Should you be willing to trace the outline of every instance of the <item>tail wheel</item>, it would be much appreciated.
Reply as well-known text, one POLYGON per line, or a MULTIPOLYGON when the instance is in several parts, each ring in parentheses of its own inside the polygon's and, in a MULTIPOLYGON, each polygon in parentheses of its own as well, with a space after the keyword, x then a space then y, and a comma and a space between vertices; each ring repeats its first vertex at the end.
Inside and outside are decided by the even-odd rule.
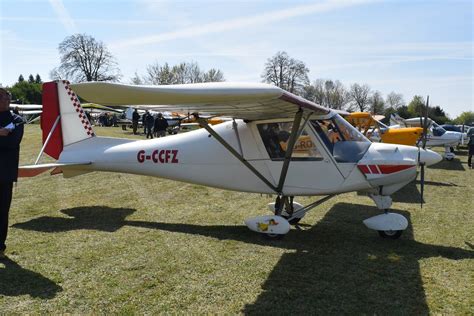
POLYGON ((403 230, 388 230, 384 231, 380 230, 378 232, 380 236, 380 237, 385 238, 394 239, 398 239, 402 234, 403 230))

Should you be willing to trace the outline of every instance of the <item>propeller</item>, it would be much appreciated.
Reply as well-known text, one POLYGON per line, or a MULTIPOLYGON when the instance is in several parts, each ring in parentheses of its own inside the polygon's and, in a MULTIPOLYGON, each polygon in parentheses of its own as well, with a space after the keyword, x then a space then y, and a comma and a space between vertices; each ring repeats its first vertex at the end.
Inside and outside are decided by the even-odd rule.
MULTIPOLYGON (((420 125, 423 129, 423 131, 420 139, 417 145, 419 145, 420 140, 421 142, 421 148, 424 150, 426 146, 427 138, 428 120, 429 100, 429 96, 427 96, 426 105, 424 108, 424 116, 423 113, 423 106, 421 107, 420 114, 420 125)), ((419 146, 418 153, 418 162, 420 166, 420 204, 421 208, 423 207, 424 183, 424 171, 425 163, 420 161, 421 150, 419 146)))

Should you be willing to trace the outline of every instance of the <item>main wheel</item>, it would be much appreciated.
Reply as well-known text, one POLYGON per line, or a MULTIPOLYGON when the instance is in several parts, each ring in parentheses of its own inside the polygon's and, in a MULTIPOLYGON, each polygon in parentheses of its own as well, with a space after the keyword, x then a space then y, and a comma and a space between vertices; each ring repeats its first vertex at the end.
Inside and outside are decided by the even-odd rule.
POLYGON ((378 232, 381 237, 383 238, 398 239, 402 234, 403 230, 388 230, 384 231, 380 230, 378 232))
POLYGON ((283 234, 276 234, 266 233, 268 234, 264 234, 265 239, 272 240, 279 240, 283 239, 285 235, 283 234))

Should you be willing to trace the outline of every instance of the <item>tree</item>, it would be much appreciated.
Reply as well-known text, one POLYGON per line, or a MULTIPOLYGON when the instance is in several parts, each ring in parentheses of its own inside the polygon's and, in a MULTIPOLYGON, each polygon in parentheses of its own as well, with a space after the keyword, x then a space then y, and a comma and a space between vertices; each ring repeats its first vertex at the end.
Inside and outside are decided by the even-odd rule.
POLYGON ((409 113, 408 106, 406 105, 402 105, 404 106, 400 106, 396 111, 397 114, 401 117, 405 119, 410 118, 411 116, 410 111, 409 113))
POLYGON ((304 94, 304 86, 309 84, 309 80, 308 76, 309 70, 303 62, 292 58, 285 52, 280 51, 274 56, 268 59, 264 67, 264 70, 261 76, 264 82, 271 83, 289 92, 297 94, 304 94))
POLYGON ((131 84, 138 85, 142 85, 143 83, 142 77, 141 79, 137 72, 135 72, 134 77, 131 78, 131 84))
POLYGON ((60 66, 52 70, 51 77, 58 79, 65 79, 77 82, 92 81, 118 81, 121 76, 116 61, 103 43, 88 35, 84 34, 76 34, 65 38, 58 47, 61 58, 60 66))
POLYGON ((404 99, 402 94, 396 93, 392 91, 392 92, 387 95, 386 100, 385 102, 388 107, 395 109, 399 108, 401 106, 405 105, 404 99))
POLYGON ((34 83, 35 82, 34 78, 32 74, 30 74, 28 79, 28 83, 34 83))
POLYGON ((378 90, 371 95, 369 100, 371 112, 374 114, 383 114, 384 112, 384 101, 382 95, 378 90))
POLYGON ((18 100, 23 104, 42 104, 41 88, 41 84, 28 82, 24 80, 23 81, 19 81, 13 85, 10 89, 12 95, 12 99, 18 100))
POLYGON ((24 78, 22 74, 21 73, 18 79, 18 82, 20 82, 24 81, 24 78))
POLYGON ((412 100, 408 105, 408 111, 410 115, 410 117, 418 117, 423 116, 424 111, 423 111, 425 104, 423 97, 416 95, 415 95, 412 100))
POLYGON ((356 83, 352 85, 351 86, 350 91, 349 93, 352 100, 352 105, 356 107, 360 112, 364 112, 368 108, 370 96, 371 91, 369 86, 365 84, 362 86, 356 83))
POLYGON ((212 68, 208 72, 204 73, 203 77, 203 81, 206 82, 221 82, 225 81, 224 75, 223 74, 220 70, 212 68))
POLYGON ((317 104, 324 106, 325 102, 325 83, 323 79, 318 79, 313 82, 313 84, 305 85, 303 89, 303 97, 308 100, 315 102, 317 104))
POLYGON ((337 80, 336 81, 328 80, 325 83, 325 92, 327 101, 326 106, 332 108, 342 110, 350 100, 350 96, 349 93, 341 82, 337 80))
POLYGON ((453 121, 457 124, 463 124, 470 125, 474 124, 474 112, 472 111, 466 111, 468 112, 463 112, 453 121))
POLYGON ((450 120, 447 116, 443 109, 439 106, 434 106, 436 107, 430 107, 429 112, 429 117, 436 121, 440 125, 448 123, 450 120))
POLYGON ((195 62, 182 62, 171 67, 167 62, 162 67, 157 61, 147 67, 147 74, 143 80, 147 83, 157 85, 182 84, 205 82, 216 82, 225 80, 223 74, 220 70, 214 68, 206 72, 201 71, 199 65, 195 62))
POLYGON ((42 80, 39 74, 36 74, 35 81, 35 83, 40 84, 42 83, 42 80))

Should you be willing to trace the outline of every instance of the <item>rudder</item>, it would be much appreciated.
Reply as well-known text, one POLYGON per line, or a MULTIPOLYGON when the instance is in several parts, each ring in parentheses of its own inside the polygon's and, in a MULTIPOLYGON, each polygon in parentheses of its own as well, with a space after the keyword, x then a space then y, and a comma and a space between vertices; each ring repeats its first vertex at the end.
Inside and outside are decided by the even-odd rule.
POLYGON ((45 148, 44 152, 57 160, 64 147, 69 145, 95 136, 93 129, 84 111, 81 106, 78 98, 74 92, 70 87, 68 81, 63 80, 61 81, 49 82, 43 84, 43 111, 41 121, 41 125, 43 132, 43 142, 44 144, 51 131, 59 115, 60 115, 60 121, 51 135, 48 143, 45 148))

